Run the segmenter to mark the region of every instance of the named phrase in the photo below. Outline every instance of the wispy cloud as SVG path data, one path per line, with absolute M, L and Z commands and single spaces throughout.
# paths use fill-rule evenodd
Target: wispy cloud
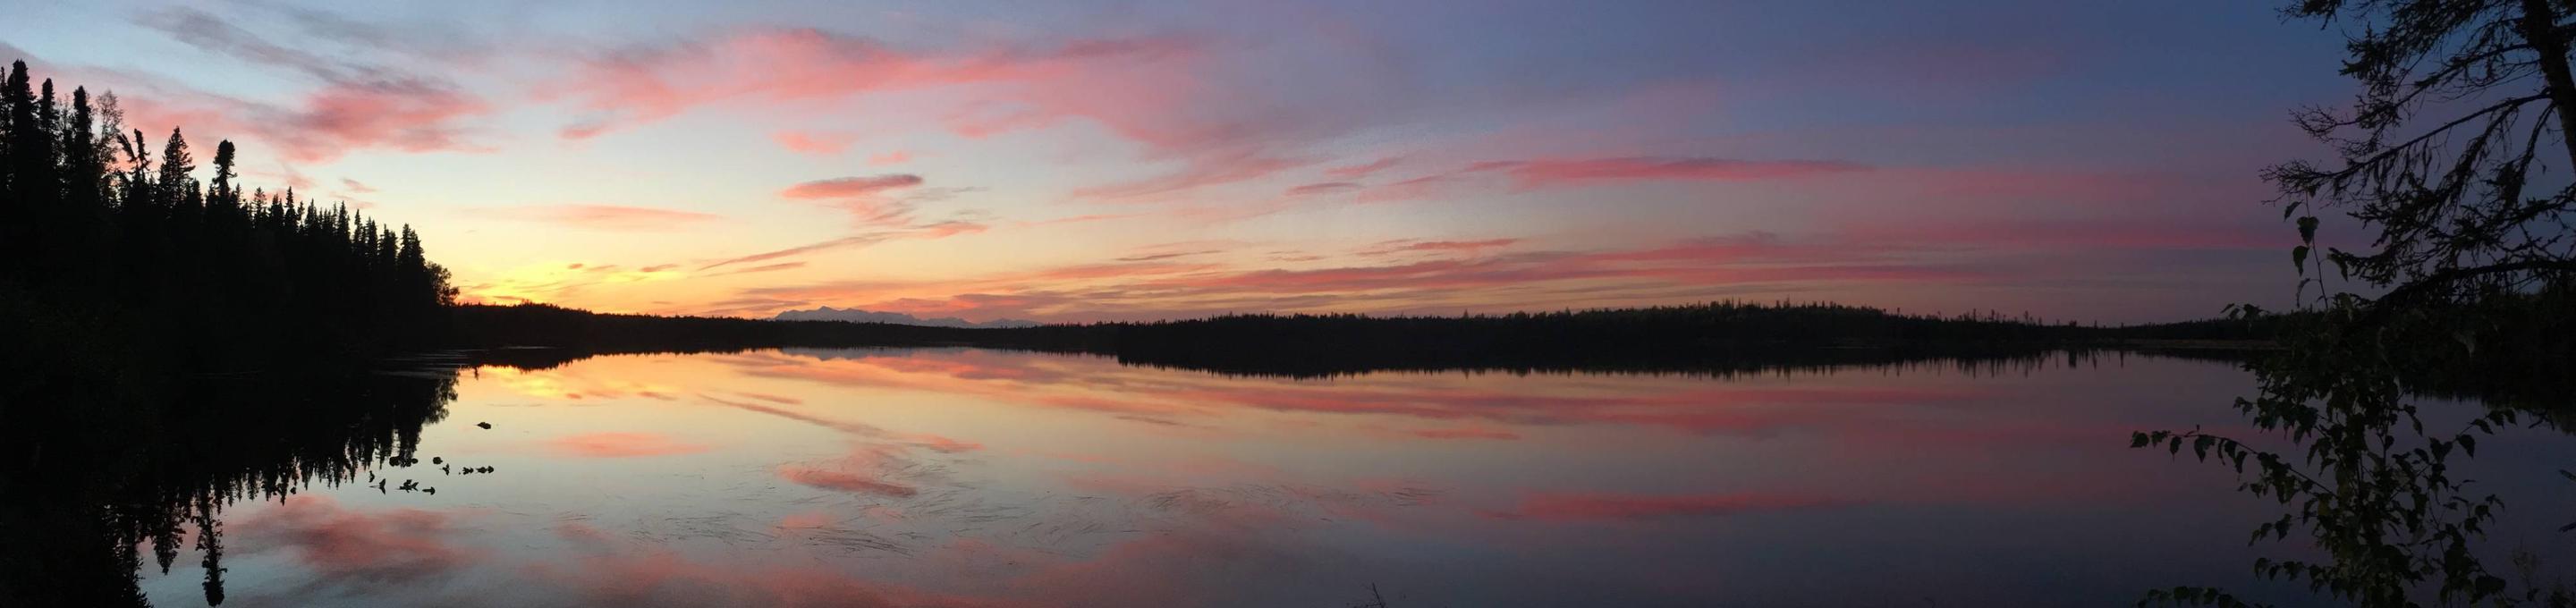
M 671 231 L 724 219 L 718 215 L 687 211 L 611 205 L 574 204 L 512 207 L 482 210 L 481 214 L 500 218 L 551 223 L 572 228 L 615 231 Z
M 1544 300 L 1543 289 L 1567 289 L 1605 300 L 1642 297 L 1663 301 L 1813 284 L 1954 283 L 1987 276 L 1975 268 L 1910 258 L 1908 250 L 1823 240 L 1803 241 L 1766 233 L 1748 233 L 1625 249 L 1504 251 L 1518 239 L 1463 241 L 1389 241 L 1350 255 L 1353 261 L 1377 259 L 1401 252 L 1418 254 L 1391 263 L 1283 269 L 1207 263 L 1187 264 L 1141 254 L 1117 261 L 940 281 L 831 283 L 747 288 L 743 296 L 925 314 L 1075 320 L 1184 317 L 1225 312 L 1341 312 L 1430 307 L 1487 309 Z
M 544 96 L 568 100 L 592 114 L 586 120 L 563 128 L 563 136 L 577 139 L 666 118 L 697 107 L 740 100 L 777 103 L 843 99 L 867 94 L 972 84 L 1046 81 L 1077 73 L 1097 62 L 1117 62 L 1172 52 L 1177 47 L 1164 40 L 1092 40 L 1039 49 L 1010 48 L 944 53 L 908 51 L 871 39 L 812 29 L 753 29 L 668 44 L 632 47 L 586 58 L 568 78 L 543 90 Z
M 923 177 L 909 174 L 887 174 L 875 176 L 833 178 L 800 183 L 783 190 L 781 196 L 794 199 L 833 199 L 877 196 L 893 191 L 918 186 L 924 183 Z
M 1328 177 L 1345 180 L 1350 180 L 1363 178 L 1396 165 L 1402 160 L 1396 157 L 1389 157 L 1362 164 L 1331 167 L 1324 170 L 1323 174 Z
M 708 451 L 710 447 L 699 444 L 682 442 L 668 436 L 654 433 L 603 432 L 563 436 L 547 441 L 547 447 L 557 453 L 575 456 L 597 458 L 624 458 L 690 454 Z
M 772 134 L 772 139 L 788 150 L 804 154 L 819 156 L 835 156 L 841 154 L 858 141 L 859 137 L 852 133 L 830 132 L 781 131 Z
M 493 114 L 497 108 L 444 77 L 432 73 L 315 52 L 274 43 L 219 16 L 186 6 L 143 12 L 134 21 L 204 51 L 232 56 L 255 64 L 285 68 L 322 81 L 323 87 L 304 94 L 294 105 L 277 105 L 208 93 L 164 81 L 148 82 L 155 95 L 131 99 L 137 119 L 198 119 L 187 124 L 258 135 L 260 139 L 281 147 L 286 159 L 302 162 L 329 161 L 355 149 L 386 148 L 415 152 L 488 149 L 468 140 L 468 122 Z

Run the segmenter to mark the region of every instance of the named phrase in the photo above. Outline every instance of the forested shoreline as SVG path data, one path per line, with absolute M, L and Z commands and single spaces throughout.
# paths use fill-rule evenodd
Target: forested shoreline
M 61 95 L 51 78 L 38 83 L 22 60 L 12 65 L 0 92 L 0 250 L 0 313 L 14 320 L 0 331 L 0 339 L 19 345 L 5 362 L 28 377 L 94 377 L 105 369 L 135 368 L 143 373 L 258 370 L 280 360 L 367 357 L 442 343 L 454 294 L 444 269 L 428 260 L 421 238 L 412 228 L 381 222 L 343 204 L 325 206 L 288 188 L 274 191 L 241 182 L 234 143 L 219 139 L 205 167 L 180 127 L 157 141 L 138 125 L 128 125 L 113 92 L 94 97 L 82 86 Z
M 1944 317 L 1897 314 L 1874 308 L 1831 304 L 1715 302 L 1694 305 L 1444 317 L 1392 317 L 1353 315 L 1243 315 L 1133 323 L 1058 324 L 1024 328 L 957 328 L 832 321 L 798 321 L 597 313 L 542 304 L 457 306 L 454 316 L 459 346 L 480 351 L 475 357 L 499 364 L 543 366 L 592 354 L 729 351 L 782 347 L 970 346 L 1114 356 L 1125 363 L 1241 374 L 1311 376 L 1402 370 L 1632 371 L 1697 372 L 1757 369 L 1776 364 L 1799 366 L 1878 363 L 1937 358 L 2027 357 L 2062 350 L 2261 349 L 2281 318 L 2268 316 L 2115 327 L 2052 324 L 1988 313 Z
M 161 566 L 177 555 L 181 523 L 193 520 L 209 566 L 221 555 L 211 518 L 221 502 L 256 491 L 275 493 L 300 484 L 286 468 L 323 466 L 331 446 L 313 454 L 270 454 L 242 445 L 241 438 L 359 432 L 387 424 L 417 431 L 418 411 L 382 419 L 381 397 L 367 372 L 375 357 L 447 344 L 454 292 L 413 229 L 374 220 L 355 210 L 241 182 L 236 145 L 217 139 L 206 166 L 178 127 L 157 140 L 126 121 L 115 96 L 72 86 L 67 94 L 17 61 L 0 82 L 0 345 L 0 463 L 0 540 L 29 547 L 123 547 L 110 568 L 46 561 L 89 557 L 89 551 L 18 552 L 1 568 L 0 597 L 67 600 L 66 605 L 140 605 L 133 591 L 134 539 L 151 538 Z M 372 456 L 349 452 L 329 466 L 346 472 Z M 171 480 L 210 480 L 219 485 L 181 489 Z M 407 402 L 435 411 L 436 392 Z M 209 579 L 210 601 L 219 601 L 220 580 Z M 291 451 L 307 444 L 282 440 L 271 447 Z

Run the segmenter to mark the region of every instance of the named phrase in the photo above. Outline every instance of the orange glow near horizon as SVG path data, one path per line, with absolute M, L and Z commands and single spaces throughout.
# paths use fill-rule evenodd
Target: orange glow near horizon
M 1174 3 L 1107 15 L 1089 6 L 1030 12 L 1031 23 L 944 6 L 890 19 L 865 7 L 661 7 L 603 23 L 582 11 L 466 2 L 438 16 L 391 9 L 360 16 L 288 2 L 262 9 L 52 7 L 100 27 L 29 29 L 40 20 L 0 20 L 0 45 L 63 85 L 118 92 L 130 127 L 239 141 L 247 180 L 417 227 L 468 303 L 542 302 L 601 311 L 758 317 L 820 305 L 973 320 L 1143 320 L 1242 312 L 1433 314 L 1672 304 L 1723 299 L 1830 301 L 1913 310 L 2026 310 L 2051 319 L 2138 321 L 2207 316 L 2223 303 L 2275 297 L 2292 232 L 2250 204 L 2266 191 L 2249 169 L 2293 155 L 2266 97 L 2208 107 L 2137 106 L 2133 96 L 2090 94 L 2118 71 L 2056 62 L 2116 62 L 2130 49 L 2050 49 L 2058 40 L 1994 49 L 1863 34 L 1791 68 L 1731 55 L 1674 52 L 1740 20 L 1707 18 L 1724 7 L 1665 7 L 1603 23 L 1621 36 L 1506 36 L 1434 26 L 1458 6 L 1380 13 L 1321 6 L 1233 7 L 1264 18 L 1207 20 L 1206 7 Z M 475 23 L 504 22 L 595 33 L 531 46 Z M 186 48 L 208 56 L 200 70 L 138 60 L 126 48 Z M 1556 24 L 1555 9 L 1476 6 L 1501 23 Z M 1838 83 L 1905 82 L 1920 94 L 1895 104 Z M 1726 38 L 1793 48 L 1808 43 L 1762 28 Z M 2207 41 L 2224 49 L 2280 44 L 2260 38 Z M 2223 52 L 2228 68 L 2265 52 Z

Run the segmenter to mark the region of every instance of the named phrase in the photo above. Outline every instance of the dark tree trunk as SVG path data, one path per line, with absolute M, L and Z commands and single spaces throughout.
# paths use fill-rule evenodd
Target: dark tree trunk
M 2560 126 L 2562 143 L 2568 150 L 2571 170 L 2576 170 L 2576 76 L 2571 76 L 2568 55 L 2568 42 L 2556 32 L 2557 13 L 2547 0 L 2521 0 L 2524 13 L 2519 25 L 2523 35 L 2540 56 L 2539 60 Z

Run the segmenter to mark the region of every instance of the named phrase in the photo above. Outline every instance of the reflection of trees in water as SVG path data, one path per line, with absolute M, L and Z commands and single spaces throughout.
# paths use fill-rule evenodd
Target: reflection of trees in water
M 0 460 L 0 530 L 12 544 L 0 565 L 0 597 L 25 599 L 36 605 L 142 605 L 137 576 L 146 567 L 167 571 L 191 550 L 199 556 L 209 603 L 224 601 L 224 532 L 220 516 L 226 505 L 243 500 L 279 500 L 312 487 L 366 482 L 372 468 L 413 465 L 421 426 L 444 419 L 446 404 L 454 398 L 455 375 L 318 374 L 298 377 L 248 376 L 198 381 L 173 398 L 108 424 L 93 418 L 70 432 L 46 422 L 0 425 L 0 442 L 33 442 L 36 456 Z M 1990 376 L 2017 375 L 2059 366 L 2117 365 L 2129 352 L 2037 349 L 1971 354 L 1875 349 L 1844 349 L 1782 356 L 1656 365 L 1454 368 L 1423 364 L 1394 365 L 1367 371 L 1499 373 L 1642 373 L 1698 375 L 1718 379 L 1872 369 L 1895 374 L 1932 373 Z M 552 350 L 487 353 L 471 362 L 553 367 L 587 355 Z M 1311 364 L 1282 369 L 1160 365 L 1218 373 L 1311 376 Z
M 443 419 L 456 379 L 360 374 L 265 375 L 195 381 L 158 406 L 120 414 L 126 424 L 65 429 L 23 420 L 1 425 L 0 441 L 39 446 L 0 465 L 0 527 L 11 539 L 0 567 L 0 596 L 39 605 L 91 606 L 144 605 L 138 586 L 144 545 L 151 547 L 152 563 L 166 573 L 189 544 L 202 556 L 205 600 L 214 605 L 224 601 L 220 512 L 240 500 L 277 500 L 314 486 L 359 482 L 371 467 L 412 464 L 421 426 Z
M 1854 370 L 1948 372 L 1979 376 L 2023 374 L 2060 365 L 2071 368 L 2116 364 L 2131 356 L 2149 356 L 2233 363 L 2247 361 L 2267 351 L 2230 348 L 2081 347 L 2032 343 L 2024 344 L 1836 348 L 1767 346 L 1687 358 L 1589 361 L 1571 360 L 1520 360 L 1504 358 L 1415 359 L 1273 352 L 1238 356 L 1202 357 L 1044 351 L 1064 356 L 1100 356 L 1131 366 L 1247 377 L 1320 378 L 1380 373 L 1615 374 L 1703 376 L 1715 379 L 1833 373 Z M 764 348 L 605 350 L 526 348 L 485 351 L 474 358 L 477 363 L 529 370 L 552 369 L 595 356 L 661 354 L 734 354 L 769 350 L 826 360 L 850 357 L 849 353 L 920 351 L 924 347 L 786 347 Z M 974 349 L 983 347 L 943 347 L 950 349 Z
M 1833 348 L 1770 346 L 1670 359 L 1625 359 L 1590 362 L 1568 361 L 1526 361 L 1503 358 L 1465 358 L 1453 361 L 1418 361 L 1390 358 L 1344 358 L 1314 352 L 1303 356 L 1276 353 L 1211 359 L 1119 356 L 1120 363 L 1154 368 L 1204 372 L 1230 376 L 1317 378 L 1383 373 L 1620 374 L 1701 376 L 1719 380 L 1763 376 L 1822 375 L 1854 370 L 1944 372 L 1973 376 L 1996 376 L 2026 374 L 2060 365 L 2071 368 L 2116 364 L 2132 354 L 2217 361 L 2238 361 L 2253 355 L 2253 351 L 2218 349 L 2155 349 L 2066 347 L 2043 344 L 1980 345 Z
M 532 369 L 562 364 L 590 353 L 734 352 L 772 348 L 918 347 L 967 346 L 1116 356 L 1123 363 L 1248 375 L 1314 377 L 1378 371 L 1424 370 L 1716 372 L 1721 374 L 1828 366 L 1869 365 L 1927 359 L 2043 356 L 2064 349 L 2132 348 L 2145 344 L 2260 342 L 2270 331 L 2271 319 L 2228 319 L 2105 328 L 1986 313 L 1945 316 L 1910 315 L 1871 308 L 1828 304 L 1764 304 L 1729 301 L 1680 306 L 1443 317 L 1385 317 L 1354 315 L 1239 315 L 1162 322 L 1059 325 L 1012 329 L 969 329 L 823 321 L 788 321 L 602 314 L 538 305 L 462 307 L 457 311 L 469 345 L 548 345 L 561 349 L 499 348 L 489 352 L 490 362 Z

